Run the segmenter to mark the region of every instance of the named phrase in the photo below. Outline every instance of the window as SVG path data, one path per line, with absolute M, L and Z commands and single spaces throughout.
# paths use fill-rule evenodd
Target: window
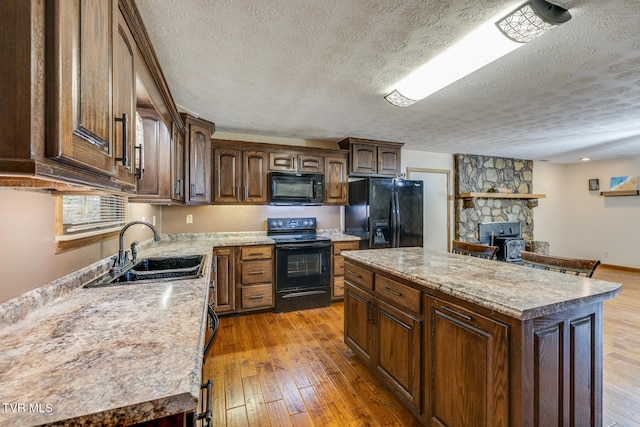
M 65 194 L 56 197 L 56 252 L 60 252 L 99 241 L 115 235 L 127 221 L 126 215 L 127 211 L 127 200 L 124 196 L 110 195 Z

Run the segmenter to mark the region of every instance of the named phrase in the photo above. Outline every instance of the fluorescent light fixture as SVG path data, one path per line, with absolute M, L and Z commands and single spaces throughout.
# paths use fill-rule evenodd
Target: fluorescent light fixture
M 540 36 L 571 17 L 568 11 L 543 0 L 529 0 L 517 9 L 507 14 L 503 13 L 483 24 L 457 43 L 410 74 L 396 85 L 385 98 L 394 105 L 401 107 L 409 106 L 507 54 L 527 42 Z

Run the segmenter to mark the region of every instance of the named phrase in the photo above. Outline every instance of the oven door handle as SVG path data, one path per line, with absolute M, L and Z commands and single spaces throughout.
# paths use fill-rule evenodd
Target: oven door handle
M 320 242 L 319 243 L 299 244 L 286 244 L 277 246 L 277 249 L 292 250 L 302 249 L 317 248 L 328 248 L 330 247 L 330 243 Z

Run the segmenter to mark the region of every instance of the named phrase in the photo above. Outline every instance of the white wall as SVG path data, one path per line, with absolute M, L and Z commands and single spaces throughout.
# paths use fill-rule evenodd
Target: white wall
M 600 259 L 603 263 L 636 268 L 640 268 L 640 255 L 636 245 L 640 238 L 639 216 L 640 212 L 640 197 L 601 197 L 598 192 L 589 192 L 587 179 L 598 178 L 600 182 L 600 191 L 609 190 L 609 181 L 612 176 L 640 175 L 640 158 L 631 158 L 563 165 L 553 165 L 537 162 L 534 167 L 534 188 L 536 192 L 547 193 L 547 198 L 541 200 L 534 213 L 536 239 L 550 241 L 550 253 L 556 255 Z
M 117 253 L 118 245 L 117 237 L 57 254 L 55 252 L 55 209 L 54 196 L 48 193 L 0 188 L 0 236 L 2 240 L 0 247 L 0 303 L 8 300 L 97 261 Z M 129 203 L 129 220 L 139 220 L 144 216 L 149 222 L 156 215 L 156 222 L 161 229 L 160 208 L 146 204 L 135 204 Z M 144 241 L 151 238 L 152 234 L 148 228 L 140 226 L 131 228 L 124 237 L 127 247 L 134 240 Z

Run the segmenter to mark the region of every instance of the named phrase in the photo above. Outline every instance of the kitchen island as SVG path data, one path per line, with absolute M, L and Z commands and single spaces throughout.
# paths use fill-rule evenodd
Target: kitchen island
M 542 426 L 565 425 L 598 426 L 602 425 L 602 302 L 621 293 L 620 284 L 544 271 L 511 264 L 416 248 L 399 248 L 345 252 L 345 342 L 362 361 L 426 424 L 444 426 Z

